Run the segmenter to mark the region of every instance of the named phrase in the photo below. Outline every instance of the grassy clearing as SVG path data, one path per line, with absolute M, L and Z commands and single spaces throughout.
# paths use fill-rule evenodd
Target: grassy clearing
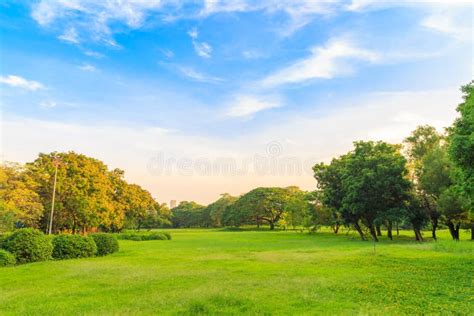
M 327 313 L 335 314 L 468 313 L 474 311 L 474 243 L 466 240 L 457 243 L 450 240 L 447 232 L 440 232 L 440 242 L 415 243 L 411 239 L 411 232 L 405 232 L 393 242 L 383 238 L 374 251 L 373 242 L 363 242 L 351 236 L 336 235 L 326 232 L 310 235 L 297 232 L 194 230 L 174 230 L 172 241 L 150 241 L 141 243 L 125 240 L 120 241 L 121 251 L 108 257 L 44 262 L 0 269 L 0 314 L 211 314 L 215 313 L 280 314 Z M 462 238 L 467 239 L 467 232 Z

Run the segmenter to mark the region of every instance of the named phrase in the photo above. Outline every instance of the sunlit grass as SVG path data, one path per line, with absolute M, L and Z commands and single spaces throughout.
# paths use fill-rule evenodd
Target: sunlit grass
M 45 262 L 0 269 L 0 314 L 213 314 L 217 313 L 278 314 L 327 313 L 333 314 L 470 313 L 474 308 L 473 301 L 474 243 L 469 241 L 467 232 L 463 232 L 462 241 L 453 242 L 446 231 L 439 232 L 440 241 L 414 242 L 411 232 L 404 231 L 393 242 L 383 237 L 380 243 L 362 242 L 351 232 L 347 235 L 343 231 L 338 237 L 326 230 L 312 235 L 295 231 L 253 231 L 191 230 L 172 230 L 173 241 L 120 241 L 121 251 L 108 257 Z

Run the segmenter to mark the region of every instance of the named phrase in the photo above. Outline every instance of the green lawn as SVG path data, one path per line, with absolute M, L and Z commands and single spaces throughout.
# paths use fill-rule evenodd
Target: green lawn
M 50 261 L 0 269 L 0 314 L 95 314 L 248 314 L 348 314 L 451 313 L 472 314 L 474 310 L 474 243 L 467 240 L 467 233 L 463 231 L 462 241 L 457 243 L 450 240 L 446 232 L 440 232 L 440 242 L 417 243 L 408 238 L 409 232 L 392 242 L 384 238 L 374 247 L 372 242 L 363 242 L 350 235 L 341 234 L 337 236 L 327 232 L 313 234 L 290 232 L 248 231 L 236 232 L 213 230 L 172 230 L 173 241 L 120 241 L 121 251 L 108 257 L 62 261 Z

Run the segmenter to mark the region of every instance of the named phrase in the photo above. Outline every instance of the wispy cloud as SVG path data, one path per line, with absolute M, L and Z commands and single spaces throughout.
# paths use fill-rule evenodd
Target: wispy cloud
M 10 75 L 6 76 L 0 76 L 0 83 L 14 87 L 20 88 L 28 90 L 34 91 L 45 88 L 44 85 L 36 81 L 30 80 L 28 80 L 22 77 L 14 75 Z
M 197 39 L 198 36 L 198 32 L 196 28 L 194 28 L 188 31 L 188 35 L 193 39 Z
M 209 44 L 205 42 L 201 42 L 193 41 L 193 45 L 196 53 L 201 57 L 206 58 L 210 58 L 212 53 L 212 48 Z
M 424 27 L 431 30 L 450 36 L 462 41 L 467 41 L 472 40 L 472 21 L 470 21 L 469 25 L 463 25 L 458 21 L 461 19 L 456 19 L 450 12 L 443 11 L 439 12 L 436 12 L 428 16 L 419 23 Z
M 83 64 L 78 66 L 79 69 L 87 72 L 94 72 L 98 69 L 96 67 L 90 64 L 85 63 Z
M 69 28 L 69 29 L 65 31 L 62 35 L 58 36 L 58 40 L 59 39 L 66 42 L 74 44 L 79 44 L 79 40 L 77 32 L 75 28 Z
M 205 58 L 210 58 L 212 53 L 212 48 L 208 43 L 204 42 L 200 42 L 197 40 L 199 35 L 199 34 L 196 28 L 194 28 L 190 30 L 189 29 L 188 34 L 192 41 L 193 46 L 195 51 L 200 57 Z
M 42 26 L 46 27 L 54 23 L 59 23 L 67 29 L 66 33 L 60 36 L 61 39 L 75 44 L 78 40 L 79 31 L 92 40 L 101 41 L 110 45 L 114 43 L 112 36 L 114 32 L 111 26 L 115 21 L 128 27 L 134 29 L 141 27 L 144 23 L 149 13 L 160 10 L 163 6 L 163 1 L 120 0 L 102 1 L 78 0 L 73 1 L 55 0 L 42 0 L 33 5 L 31 16 L 36 22 Z M 76 34 L 69 32 L 69 30 L 76 30 Z
M 86 50 L 83 52 L 86 56 L 93 57 L 99 59 L 103 58 L 104 56 L 105 58 L 105 55 L 101 53 L 94 51 L 90 50 Z
M 41 101 L 39 105 L 40 105 L 41 108 L 45 108 L 49 109 L 50 108 L 54 108 L 58 105 L 57 102 L 49 100 L 47 101 Z
M 179 66 L 178 69 L 182 75 L 183 75 L 192 80 L 200 82 L 211 83 L 219 83 L 224 81 L 224 79 L 217 77 L 208 75 L 195 70 L 194 69 L 189 67 Z
M 264 87 L 271 87 L 286 84 L 291 84 L 303 82 L 316 78 L 327 79 L 349 74 L 354 71 L 353 61 L 362 61 L 371 63 L 379 60 L 379 55 L 372 51 L 359 48 L 350 41 L 345 39 L 332 39 L 323 46 L 312 47 L 310 56 L 299 60 L 288 66 L 271 74 L 262 80 L 261 83 Z
M 172 50 L 168 49 L 160 49 L 161 53 L 168 58 L 173 58 L 174 56 L 174 52 Z
M 282 104 L 278 97 L 272 96 L 266 96 L 244 95 L 237 95 L 225 112 L 224 115 L 228 117 L 241 118 L 251 118 L 255 113 L 274 108 L 282 107 Z

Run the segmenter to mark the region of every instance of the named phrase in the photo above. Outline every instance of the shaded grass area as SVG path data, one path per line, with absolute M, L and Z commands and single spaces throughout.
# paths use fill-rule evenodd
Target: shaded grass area
M 330 314 L 471 313 L 474 308 L 474 243 L 466 240 L 459 242 L 451 241 L 447 232 L 440 232 L 440 240 L 436 242 L 415 243 L 410 232 L 404 232 L 392 242 L 384 238 L 377 244 L 359 241 L 354 235 L 335 235 L 328 232 L 320 232 L 313 235 L 291 231 L 275 231 L 172 230 L 173 240 L 168 242 L 152 241 L 141 243 L 125 240 L 120 241 L 121 251 L 108 257 L 44 262 L 0 269 L 0 314 L 119 314 L 241 314 Z

